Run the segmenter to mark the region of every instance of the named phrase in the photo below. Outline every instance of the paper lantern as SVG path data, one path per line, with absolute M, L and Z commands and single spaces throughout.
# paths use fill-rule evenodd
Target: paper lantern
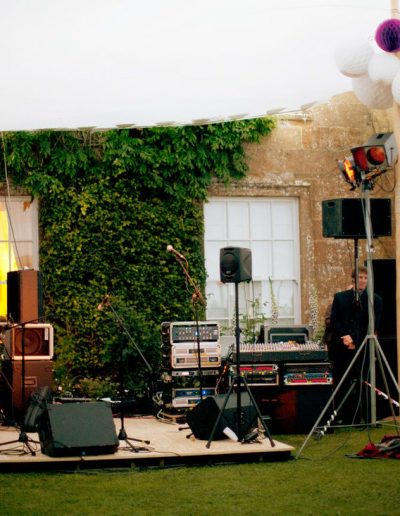
M 392 94 L 394 99 L 397 104 L 400 104 L 400 70 L 395 77 L 392 83 Z
M 380 54 L 376 54 L 372 56 L 368 66 L 368 74 L 370 79 L 374 82 L 382 81 L 384 84 L 390 85 L 400 68 L 400 61 L 395 55 L 388 53 L 384 53 Z
M 356 96 L 363 104 L 370 108 L 379 109 L 387 109 L 391 107 L 393 103 L 393 98 L 391 85 L 387 85 L 382 82 L 372 82 L 368 75 L 353 79 L 353 89 Z
M 373 49 L 368 41 L 360 41 L 350 40 L 348 41 L 343 41 L 336 47 L 334 56 L 336 65 L 341 73 L 349 77 L 359 77 L 366 74 L 368 71 L 368 65 L 373 53 Z
M 381 23 L 378 27 L 375 34 L 375 39 L 378 46 L 382 49 L 387 52 L 394 52 L 400 49 L 400 19 L 390 19 Z

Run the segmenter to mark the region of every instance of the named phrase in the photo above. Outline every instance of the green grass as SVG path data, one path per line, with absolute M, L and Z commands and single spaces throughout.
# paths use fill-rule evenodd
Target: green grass
M 130 514 L 137 515 L 203 515 L 316 514 L 355 514 L 400 515 L 400 464 L 398 460 L 356 459 L 347 457 L 363 448 L 370 439 L 377 444 L 384 435 L 394 433 L 390 428 L 375 428 L 369 433 L 365 430 L 341 430 L 318 441 L 311 439 L 299 459 L 280 462 L 157 469 L 138 469 L 109 471 L 89 470 L 71 473 L 13 473 L 0 475 L 0 515 L 89 515 L 93 514 L 112 515 Z M 299 449 L 306 436 L 274 436 L 275 438 Z

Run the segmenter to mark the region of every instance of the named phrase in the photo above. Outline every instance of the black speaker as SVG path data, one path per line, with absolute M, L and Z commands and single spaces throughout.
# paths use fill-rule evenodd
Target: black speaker
M 241 424 L 240 433 L 237 427 L 237 394 L 233 392 L 230 396 L 214 434 L 213 439 L 217 440 L 227 437 L 222 431 L 227 427 L 237 434 L 246 435 L 257 423 L 257 412 L 247 392 L 241 392 Z M 211 434 L 226 397 L 225 395 L 217 395 L 212 397 L 208 397 L 204 399 L 190 411 L 186 415 L 187 422 L 195 437 L 201 440 L 208 440 Z
M 20 271 L 11 271 L 7 273 L 7 311 L 8 317 L 13 323 L 26 322 L 32 322 L 37 320 L 43 316 L 43 294 L 41 272 L 33 270 L 22 270 Z
M 231 247 L 228 247 L 220 249 L 220 278 L 223 283 L 229 283 L 227 282 L 237 283 L 247 281 L 251 281 L 252 277 L 252 269 L 251 250 L 246 248 Z
M 38 424 L 38 430 L 42 453 L 52 457 L 68 456 L 98 455 L 115 453 L 119 444 L 114 423 L 110 404 L 103 402 L 90 402 L 86 403 L 72 403 L 48 405 Z
M 29 406 L 26 412 L 24 420 L 24 430 L 27 432 L 37 432 L 37 427 L 40 418 L 44 413 L 46 409 L 48 404 L 52 403 L 52 395 L 51 390 L 49 386 L 44 386 L 46 387 L 41 387 L 32 392 L 29 399 Z
M 396 336 L 397 329 L 396 320 L 396 259 L 374 259 L 372 262 L 374 281 L 374 291 L 381 296 L 383 301 L 383 310 L 380 325 L 378 329 L 378 338 Z
M 322 215 L 323 237 L 346 238 L 366 238 L 366 233 L 365 229 L 363 203 L 362 199 L 340 199 L 326 200 L 322 202 Z M 370 199 L 371 211 L 372 237 L 389 236 L 392 234 L 391 227 L 391 203 L 390 199 Z

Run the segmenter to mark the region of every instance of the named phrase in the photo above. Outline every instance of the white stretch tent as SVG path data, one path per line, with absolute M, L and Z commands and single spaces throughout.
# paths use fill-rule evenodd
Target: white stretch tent
M 201 120 L 215 121 L 236 118 L 249 118 L 275 112 L 296 110 L 307 104 L 327 100 L 335 94 L 352 90 L 351 80 L 338 72 L 333 57 L 336 44 L 349 33 L 360 30 L 372 39 L 379 22 L 390 17 L 387 2 L 375 0 L 222 0 L 0 0 L 0 131 L 56 128 L 147 126 L 197 123 Z

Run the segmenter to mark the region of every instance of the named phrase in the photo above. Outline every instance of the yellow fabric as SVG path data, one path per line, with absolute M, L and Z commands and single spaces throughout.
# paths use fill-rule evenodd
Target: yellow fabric
M 17 264 L 14 251 L 9 241 L 9 235 L 8 220 L 5 203 L 0 203 L 0 277 L 0 282 L 6 282 L 7 278 L 7 272 L 10 270 L 17 270 Z M 2 283 L 0 285 L 0 317 L 6 317 L 7 313 L 7 288 L 6 284 Z

